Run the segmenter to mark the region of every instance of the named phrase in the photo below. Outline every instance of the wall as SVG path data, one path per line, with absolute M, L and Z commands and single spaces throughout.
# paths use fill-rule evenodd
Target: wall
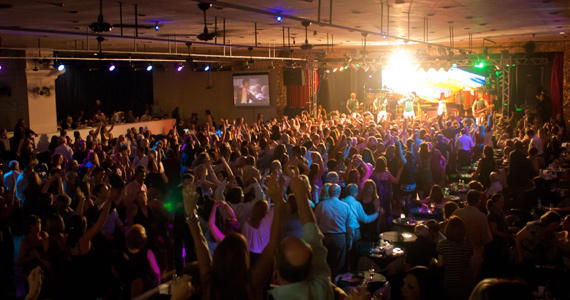
M 2 68 L 0 71 L 0 128 L 6 128 L 11 132 L 19 119 L 24 119 L 27 125 L 28 123 L 27 78 L 26 80 L 25 67 L 26 65 L 25 60 L 14 59 L 12 60 L 0 60 Z M 0 51 L 1 56 L 22 56 L 23 52 L 19 53 Z
M 169 67 L 166 71 L 162 70 L 153 70 L 153 81 L 154 103 L 160 105 L 169 115 L 178 105 L 182 117 L 189 119 L 193 112 L 198 113 L 200 122 L 204 122 L 206 109 L 210 109 L 218 124 L 220 118 L 234 119 L 240 117 L 244 117 L 246 122 L 253 122 L 257 117 L 257 113 L 262 113 L 265 119 L 277 116 L 277 68 L 268 70 L 269 62 L 255 62 L 255 66 L 244 72 L 254 71 L 259 72 L 269 72 L 271 105 L 266 107 L 235 107 L 233 101 L 232 72 L 227 71 L 199 72 L 194 71 L 187 67 L 182 72 L 177 72 L 173 66 Z M 213 86 L 209 90 L 207 86 Z

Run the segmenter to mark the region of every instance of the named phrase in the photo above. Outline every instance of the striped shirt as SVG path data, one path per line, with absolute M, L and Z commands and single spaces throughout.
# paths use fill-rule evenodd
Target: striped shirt
M 437 253 L 443 257 L 444 267 L 444 287 L 446 299 L 468 299 L 474 286 L 473 281 L 473 277 L 470 262 L 471 257 L 473 253 L 473 249 L 467 242 L 459 243 L 453 242 L 447 239 L 439 241 L 437 248 Z

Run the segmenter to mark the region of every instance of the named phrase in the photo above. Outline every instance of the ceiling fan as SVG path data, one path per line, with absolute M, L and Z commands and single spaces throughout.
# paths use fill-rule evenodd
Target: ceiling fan
M 100 0 L 100 14 L 99 14 L 97 22 L 95 22 L 90 25 L 89 24 L 90 29 L 97 33 L 107 32 L 112 30 L 112 25 L 108 23 L 104 22 L 103 13 L 102 14 L 102 9 L 103 3 L 102 5 L 102 0 Z
M 213 40 L 216 36 L 217 34 L 217 30 L 213 33 L 209 33 L 207 25 L 206 12 L 212 5 L 208 3 L 205 3 L 202 2 L 198 3 L 198 8 L 203 11 L 204 19 L 204 28 L 203 32 L 197 35 L 198 40 L 207 41 Z

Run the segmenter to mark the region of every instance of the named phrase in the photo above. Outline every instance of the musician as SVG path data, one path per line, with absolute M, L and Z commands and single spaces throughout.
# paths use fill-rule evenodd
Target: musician
M 386 95 L 384 92 L 380 94 L 380 97 L 378 97 L 374 100 L 373 104 L 374 108 L 374 111 L 377 112 L 377 119 L 379 120 L 383 119 L 387 120 L 387 100 Z
M 357 112 L 357 109 L 359 105 L 359 101 L 356 99 L 356 95 L 355 93 L 351 93 L 351 98 L 347 100 L 346 107 L 349 113 L 352 114 Z
M 477 117 L 480 111 L 488 107 L 489 106 L 486 100 L 481 97 L 481 95 L 479 95 L 478 99 L 475 101 L 474 102 L 472 106 L 472 112 L 474 117 Z
M 540 94 L 536 95 L 536 97 L 538 101 L 536 107 L 538 113 L 543 122 L 545 122 L 549 120 L 550 119 L 551 109 L 550 105 L 551 101 L 544 90 L 540 90 Z
M 414 119 L 415 118 L 414 107 L 414 103 L 416 100 L 416 96 L 415 92 L 410 92 L 402 98 L 400 99 L 399 104 L 404 104 L 404 110 L 403 115 L 405 119 L 410 118 Z
M 446 98 L 444 93 L 443 92 L 440 94 L 440 98 L 438 104 L 438 108 L 437 113 L 438 115 L 442 115 L 446 113 L 446 102 L 447 104 Z

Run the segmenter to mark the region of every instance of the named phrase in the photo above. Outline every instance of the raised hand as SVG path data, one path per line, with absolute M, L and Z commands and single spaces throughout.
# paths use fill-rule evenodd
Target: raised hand
M 191 183 L 184 186 L 182 191 L 183 197 L 183 201 L 185 212 L 187 216 L 194 215 L 199 196 L 194 185 L 194 183 Z

